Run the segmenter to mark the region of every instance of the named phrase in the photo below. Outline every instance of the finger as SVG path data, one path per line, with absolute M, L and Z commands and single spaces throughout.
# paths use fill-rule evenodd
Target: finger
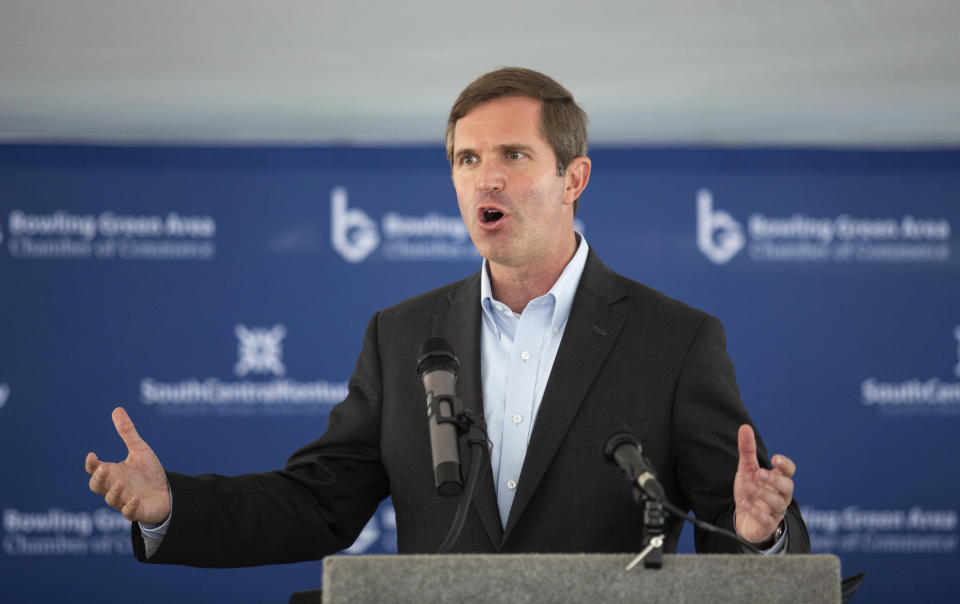
M 738 469 L 742 469 L 746 470 L 753 469 L 758 467 L 756 440 L 752 427 L 748 423 L 740 426 L 738 434 L 739 465 Z
M 119 510 L 123 508 L 122 495 L 124 486 L 125 486 L 122 480 L 118 480 L 106 493 L 105 498 L 106 503 L 112 507 Z
M 97 456 L 94 452 L 89 452 L 85 459 L 85 468 L 88 473 L 92 475 L 96 470 L 100 464 L 99 460 Z
M 139 495 L 135 495 L 125 504 L 121 510 L 122 515 L 128 520 L 135 521 L 137 512 L 140 504 L 140 499 Z
M 779 494 L 788 499 L 792 499 L 794 484 L 791 478 L 786 477 L 778 473 L 761 470 L 758 474 L 758 478 L 760 483 L 768 487 L 767 491 Z
M 789 500 L 779 493 L 775 493 L 765 489 L 759 488 L 754 485 L 750 491 L 748 501 L 750 502 L 753 509 L 761 509 L 779 521 L 785 513 Z
M 782 474 L 788 478 L 792 478 L 796 472 L 796 464 L 789 458 L 783 455 L 777 454 L 771 460 L 774 468 L 779 470 Z
M 92 492 L 102 495 L 105 495 L 108 490 L 106 484 L 109 474 L 109 469 L 108 464 L 101 463 L 97 469 L 93 473 L 89 481 L 89 487 Z
M 143 443 L 142 439 L 139 435 L 132 421 L 122 407 L 118 407 L 113 410 L 112 416 L 113 422 L 118 433 L 128 449 L 129 452 L 133 447 Z

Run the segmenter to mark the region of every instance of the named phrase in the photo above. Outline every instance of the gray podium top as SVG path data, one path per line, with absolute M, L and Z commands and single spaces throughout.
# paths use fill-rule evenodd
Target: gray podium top
M 646 569 L 641 565 L 630 571 L 623 569 L 634 556 L 627 554 L 537 554 L 501 555 L 461 555 L 337 556 L 325 558 L 323 569 L 323 603 L 328 604 L 402 602 L 485 602 L 511 604 L 539 602 L 612 602 L 685 603 L 782 602 L 787 603 L 840 602 L 840 561 L 833 555 L 758 556 L 754 555 L 665 555 L 662 569 Z

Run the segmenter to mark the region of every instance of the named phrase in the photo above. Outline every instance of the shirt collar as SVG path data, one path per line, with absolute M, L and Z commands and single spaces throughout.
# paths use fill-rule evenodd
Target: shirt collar
M 546 295 L 552 295 L 555 302 L 552 325 L 559 327 L 568 320 L 574 297 L 586 263 L 589 247 L 585 239 L 580 233 L 576 233 L 579 240 L 579 245 L 573 257 L 568 263 L 557 280 Z M 483 310 L 491 319 L 495 315 L 491 308 L 494 301 L 488 270 L 488 262 L 485 258 L 482 263 L 480 300 Z

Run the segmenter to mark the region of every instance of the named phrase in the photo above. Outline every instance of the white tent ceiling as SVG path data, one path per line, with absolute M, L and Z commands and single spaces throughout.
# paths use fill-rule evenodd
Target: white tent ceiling
M 772 0 L 537 2 L 490 0 L 483 2 L 296 0 L 0 0 L 0 142 L 322 143 L 440 143 L 448 108 L 461 88 L 480 73 L 502 65 L 523 65 L 547 72 L 571 89 L 590 115 L 593 143 L 676 143 L 809 145 L 960 146 L 960 1 L 851 0 L 782 2 Z

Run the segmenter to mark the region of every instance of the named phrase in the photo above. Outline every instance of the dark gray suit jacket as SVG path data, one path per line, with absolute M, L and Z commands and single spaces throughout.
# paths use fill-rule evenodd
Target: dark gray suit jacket
M 732 484 L 738 461 L 737 428 L 751 421 L 741 402 L 719 320 L 608 270 L 591 250 L 537 417 L 507 525 L 501 527 L 491 473 L 487 470 L 455 552 L 631 552 L 640 549 L 643 517 L 622 474 L 604 460 L 602 450 L 609 435 L 626 430 L 639 437 L 671 501 L 708 521 L 732 529 Z M 458 499 L 439 497 L 434 486 L 422 384 L 415 371 L 417 352 L 425 339 L 436 334 L 450 340 L 462 363 L 457 392 L 467 406 L 482 413 L 480 358 L 480 273 L 378 312 L 370 321 L 346 400 L 333 409 L 325 435 L 294 453 L 283 471 L 235 477 L 168 475 L 176 507 L 167 535 L 151 562 L 221 567 L 313 560 L 349 546 L 385 496 L 392 496 L 397 516 L 400 553 L 434 552 L 451 525 Z M 809 552 L 809 540 L 795 501 L 787 513 L 789 552 Z M 720 537 L 696 531 L 698 552 L 736 552 L 739 546 Z M 665 551 L 675 551 L 681 527 L 677 518 L 668 519 Z M 134 548 L 139 559 L 145 559 L 142 540 L 134 526 Z M 760 463 L 769 467 L 766 450 L 759 441 Z M 463 446 L 463 467 L 469 467 L 469 451 Z

